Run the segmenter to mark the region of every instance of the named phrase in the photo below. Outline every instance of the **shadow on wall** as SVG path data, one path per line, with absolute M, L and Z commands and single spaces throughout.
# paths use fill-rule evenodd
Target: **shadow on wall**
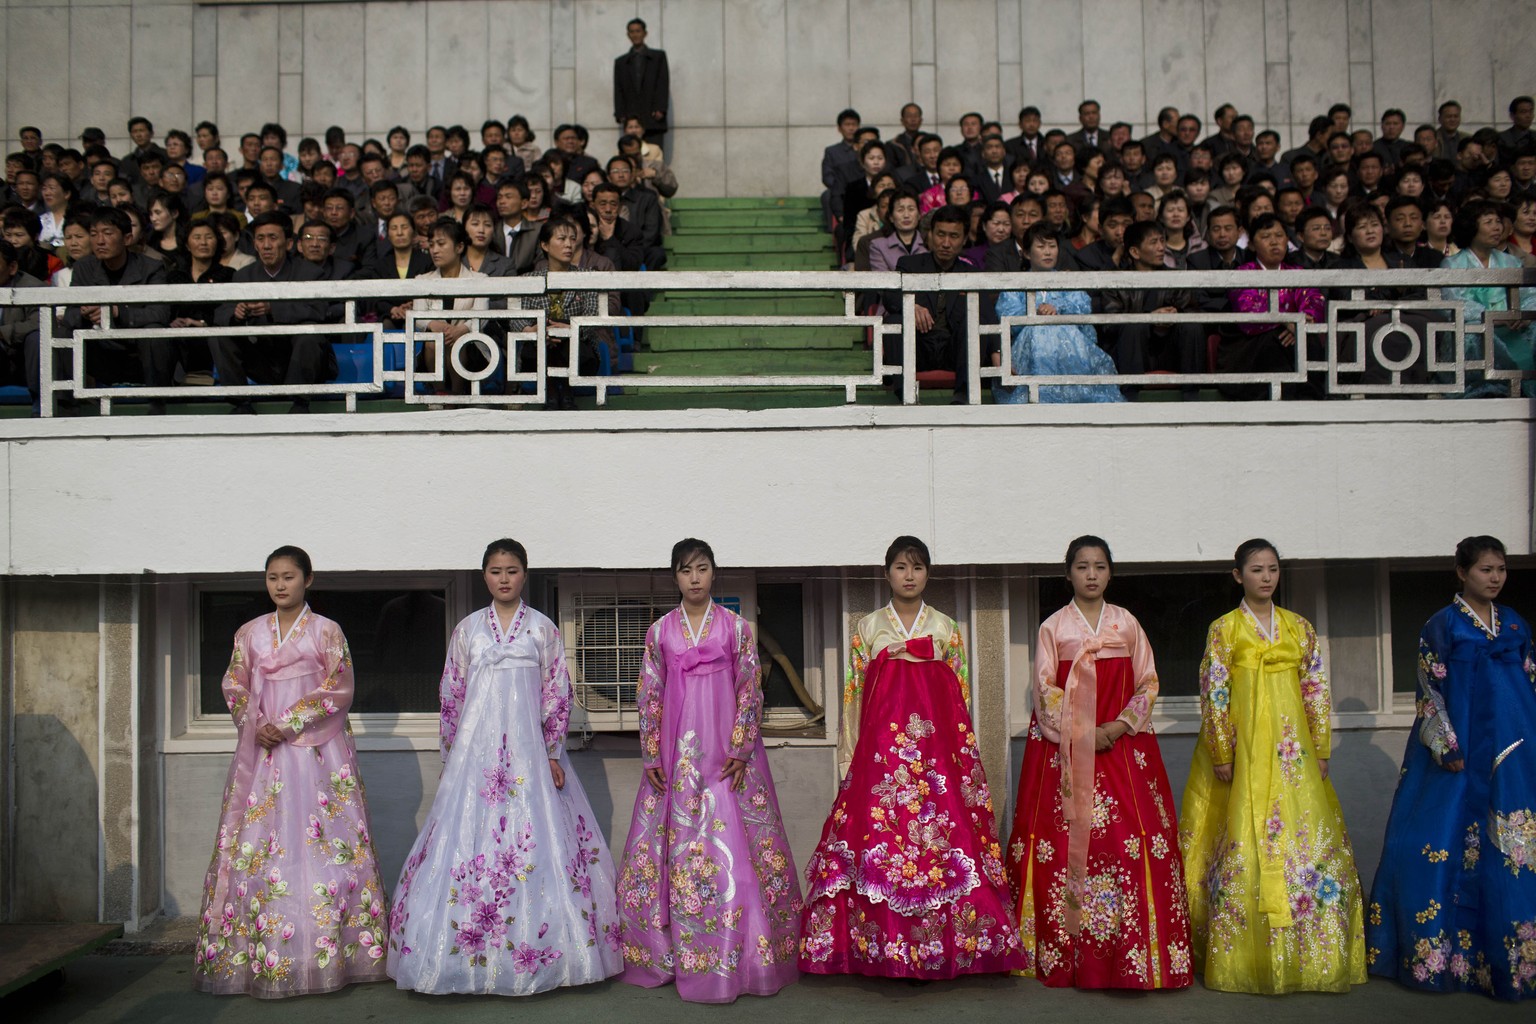
M 98 920 L 99 804 L 97 769 L 67 724 L 54 715 L 18 714 L 14 719 L 14 854 L 10 871 L 13 896 L 10 920 L 32 922 L 88 922 Z

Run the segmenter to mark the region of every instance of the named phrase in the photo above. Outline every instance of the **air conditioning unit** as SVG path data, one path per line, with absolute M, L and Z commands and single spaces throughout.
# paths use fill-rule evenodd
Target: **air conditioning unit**
M 669 576 L 619 576 L 595 573 L 562 575 L 559 580 L 561 629 L 574 690 L 571 731 L 606 732 L 638 729 L 637 704 L 638 685 L 644 654 L 646 633 L 652 623 L 679 605 L 680 600 Z M 741 615 L 756 628 L 756 582 L 754 574 L 733 572 L 718 575 L 714 586 L 715 602 Z

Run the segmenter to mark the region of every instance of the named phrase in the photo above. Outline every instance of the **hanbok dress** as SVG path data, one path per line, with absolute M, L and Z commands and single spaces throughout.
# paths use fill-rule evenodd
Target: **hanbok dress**
M 760 732 L 762 696 L 755 639 L 744 618 L 712 602 L 695 635 L 681 607 L 666 614 L 648 629 L 638 697 L 642 757 L 645 769 L 661 768 L 667 783 L 662 793 L 642 778 L 622 861 L 618 892 L 623 928 L 624 982 L 654 988 L 675 980 L 679 997 L 692 1002 L 730 1003 L 742 994 L 771 995 L 798 977 L 795 959 L 801 899 L 794 866 Z M 745 787 L 737 792 L 720 776 L 729 758 L 746 761 Z
M 599 981 L 621 970 L 612 862 L 587 797 L 564 749 L 572 689 L 559 631 L 546 616 L 522 602 L 504 634 L 492 605 L 462 620 L 452 633 L 440 686 L 443 769 L 430 811 L 403 867 L 390 919 L 388 967 L 399 988 L 429 993 L 521 995 Z M 556 789 L 548 762 L 553 758 L 564 770 L 564 788 Z
M 1096 629 L 1072 601 L 1041 624 L 1036 654 L 1033 713 L 1020 778 L 1008 857 L 1030 972 L 1052 987 L 1159 989 L 1187 987 L 1193 980 L 1187 898 L 1173 797 L 1150 720 L 1159 685 L 1150 644 L 1134 615 L 1117 605 L 1103 604 Z M 1095 751 L 1095 728 L 1119 720 L 1131 729 L 1106 752 Z
M 1493 349 L 1493 364 L 1496 369 L 1517 369 L 1525 371 L 1536 369 L 1536 321 L 1498 325 L 1491 334 Z M 1442 298 L 1463 304 L 1465 322 L 1480 325 L 1489 314 L 1505 314 L 1510 311 L 1509 290 L 1503 287 L 1457 287 L 1442 288 Z M 1506 397 L 1510 394 L 1507 381 L 1485 379 L 1482 371 L 1469 371 L 1466 393 L 1468 397 L 1483 396 Z M 1468 247 L 1444 258 L 1441 269 L 1485 269 L 1484 265 Z M 1499 250 L 1492 250 L 1486 269 L 1519 269 L 1523 266 L 1519 258 Z M 1484 356 L 1484 335 L 1469 333 L 1465 335 L 1466 359 L 1481 360 Z M 1527 312 L 1536 311 L 1536 288 L 1518 289 L 1518 308 Z M 1536 381 L 1528 380 L 1521 385 L 1521 393 L 1527 397 L 1536 397 Z
M 1010 355 L 1012 372 L 1019 375 L 1076 375 L 1099 374 L 1113 377 L 1117 371 L 1113 360 L 1098 344 L 1092 326 L 1077 324 L 1017 325 L 1013 330 Z M 1125 400 L 1118 386 L 1106 383 L 1097 385 L 1044 385 L 1039 388 L 1039 402 L 1044 403 L 1099 402 L 1121 402 Z M 1036 306 L 1051 304 L 1062 314 L 1074 315 L 1092 313 L 1092 303 L 1087 293 L 1079 291 L 1044 291 L 1036 293 Z M 996 308 L 999 317 L 1022 316 L 1027 313 L 1027 300 L 1025 291 L 1009 291 L 999 295 Z M 994 384 L 994 398 L 1000 404 L 1023 404 L 1029 401 L 1028 387 Z
M 1419 640 L 1417 718 L 1409 740 L 1370 900 L 1367 933 L 1371 972 L 1426 991 L 1479 991 L 1510 1001 L 1536 997 L 1536 659 L 1529 625 L 1512 610 L 1496 605 L 1487 624 L 1459 598 L 1428 621 Z M 1462 771 L 1450 772 L 1442 765 L 1460 760 Z
M 840 789 L 806 872 L 809 887 L 800 948 L 800 969 L 818 974 L 851 974 L 929 980 L 1021 969 L 1025 963 L 994 826 L 994 811 L 968 708 L 967 665 L 962 639 L 953 620 L 924 604 L 908 631 L 889 605 L 861 620 L 852 639 L 839 745 Z M 897 642 L 905 644 L 905 653 L 890 652 Z
M 1314 628 L 1303 617 L 1275 606 L 1268 622 L 1260 622 L 1244 603 L 1211 625 L 1201 669 L 1201 730 L 1182 804 L 1180 839 L 1187 874 L 1195 961 L 1208 989 L 1280 995 L 1292 991 L 1344 991 L 1366 980 L 1362 897 L 1352 849 L 1334 788 L 1317 764 L 1331 755 L 1331 697 Z M 1212 770 L 1217 764 L 1233 765 L 1233 782 L 1220 782 Z
M 227 779 L 216 846 L 205 880 L 193 983 L 204 992 L 274 998 L 331 991 L 353 983 L 385 980 L 386 904 L 371 835 L 356 750 L 346 716 L 354 694 L 351 657 L 341 627 L 306 607 L 283 636 L 274 611 L 239 628 L 222 690 L 237 728 L 237 745 Z M 277 727 L 287 740 L 267 751 L 255 739 L 264 724 Z

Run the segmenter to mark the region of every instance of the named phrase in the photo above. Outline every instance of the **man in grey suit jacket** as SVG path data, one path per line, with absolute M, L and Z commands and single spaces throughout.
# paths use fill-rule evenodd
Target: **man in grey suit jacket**
M 1086 149 L 1096 148 L 1108 155 L 1114 152 L 1108 132 L 1100 128 L 1100 104 L 1094 99 L 1085 99 L 1078 107 L 1080 129 L 1066 136 L 1065 141 L 1073 146 L 1074 150 L 1081 152 Z
M 74 263 L 70 287 L 98 287 L 166 284 L 164 262 L 128 251 L 127 241 L 134 228 L 130 218 L 120 209 L 102 208 L 91 219 L 92 254 Z M 172 387 L 176 358 L 174 342 L 167 336 L 147 339 L 87 339 L 85 371 L 99 383 L 141 382 L 152 387 Z M 170 319 L 169 305 L 162 303 L 135 305 L 115 305 L 108 311 L 94 305 L 68 307 L 60 320 L 61 330 L 72 333 L 101 326 L 109 313 L 112 327 L 128 328 L 166 328 Z M 151 414 L 162 414 L 166 411 L 163 399 L 150 401 Z
M 665 52 L 646 47 L 647 26 L 643 19 L 636 18 L 629 20 L 626 30 L 632 48 L 614 61 L 614 117 L 621 130 L 627 117 L 638 117 L 645 132 L 645 141 L 660 146 L 667 130 L 667 114 L 670 102 L 669 69 Z
M 314 333 L 288 336 L 217 337 L 210 340 L 214 364 L 223 385 L 245 385 L 248 379 L 260 384 L 311 384 L 332 379 L 338 371 L 334 351 L 325 337 Z M 250 225 L 257 261 L 236 271 L 232 282 L 276 284 L 320 281 L 322 271 L 307 259 L 290 258 L 288 250 L 293 230 L 291 217 L 276 210 L 259 217 Z M 215 310 L 214 321 L 220 326 L 324 323 L 327 305 L 319 299 L 223 303 Z M 232 412 L 254 414 L 255 410 L 248 399 L 232 399 Z M 303 395 L 294 400 L 290 412 L 309 412 L 309 399 Z

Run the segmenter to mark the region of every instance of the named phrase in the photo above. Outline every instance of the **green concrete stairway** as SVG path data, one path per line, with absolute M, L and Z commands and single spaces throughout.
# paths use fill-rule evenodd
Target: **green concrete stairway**
M 678 198 L 671 202 L 673 234 L 665 240 L 669 271 L 738 270 L 828 271 L 834 267 L 835 254 L 816 198 L 752 199 L 751 198 Z M 864 346 L 864 331 L 857 327 L 744 327 L 654 327 L 646 329 L 644 350 L 635 353 L 635 372 L 683 376 L 868 372 L 871 356 Z M 710 315 L 838 316 L 844 312 L 841 294 L 754 290 L 727 292 L 659 291 L 647 313 L 657 316 Z M 747 408 L 842 404 L 842 389 L 700 388 L 635 391 L 610 399 L 614 407 L 659 408 L 707 405 Z

